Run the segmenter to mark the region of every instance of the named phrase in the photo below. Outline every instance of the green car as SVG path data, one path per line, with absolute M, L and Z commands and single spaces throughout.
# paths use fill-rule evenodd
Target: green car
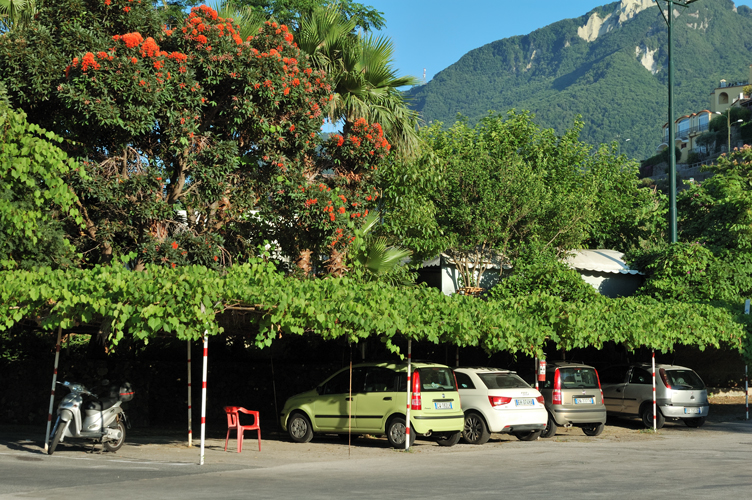
M 312 390 L 293 396 L 287 400 L 280 415 L 281 424 L 294 442 L 309 442 L 315 433 L 347 435 L 350 431 L 353 435 L 370 434 L 384 434 L 394 448 L 404 448 L 406 431 L 405 419 L 407 402 L 407 363 L 365 363 L 352 366 L 352 379 L 349 368 L 341 369 Z M 453 371 L 447 366 L 429 363 L 414 363 L 410 366 L 413 371 L 410 418 L 411 422 L 411 445 L 417 434 L 434 437 L 441 446 L 452 446 L 459 441 L 464 425 L 464 417 Z

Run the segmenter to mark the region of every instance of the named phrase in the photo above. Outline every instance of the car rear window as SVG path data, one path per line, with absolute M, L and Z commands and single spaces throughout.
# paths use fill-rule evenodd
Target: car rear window
M 592 368 L 570 367 L 563 367 L 558 369 L 560 374 L 561 386 L 562 389 L 575 389 L 577 388 L 590 389 L 599 387 L 598 380 L 595 370 Z
M 665 370 L 666 375 L 670 385 L 671 385 L 672 389 L 699 390 L 705 389 L 705 385 L 698 375 L 693 370 L 687 370 L 676 369 L 672 370 Z
M 457 390 L 456 388 L 454 375 L 451 369 L 439 367 L 433 367 L 431 368 L 421 368 L 417 370 L 420 376 L 421 390 L 429 392 L 434 391 L 453 391 Z
M 488 389 L 503 389 L 526 388 L 530 388 L 530 386 L 521 378 L 518 375 L 509 373 L 477 373 L 478 376 Z

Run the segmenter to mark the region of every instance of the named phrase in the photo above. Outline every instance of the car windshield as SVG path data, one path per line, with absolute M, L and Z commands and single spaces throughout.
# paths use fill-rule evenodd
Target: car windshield
M 418 369 L 422 391 L 456 391 L 454 374 L 449 368 L 435 367 L 430 368 L 422 368 Z
M 684 389 L 701 390 L 705 388 L 705 385 L 698 375 L 693 370 L 675 369 L 665 371 L 669 383 L 673 389 Z
M 598 380 L 595 370 L 591 368 L 570 367 L 558 368 L 559 371 L 562 389 L 572 389 L 579 388 L 590 389 L 599 387 Z
M 518 375 L 510 373 L 478 373 L 477 375 L 488 389 L 504 389 L 527 388 L 531 387 L 521 378 Z

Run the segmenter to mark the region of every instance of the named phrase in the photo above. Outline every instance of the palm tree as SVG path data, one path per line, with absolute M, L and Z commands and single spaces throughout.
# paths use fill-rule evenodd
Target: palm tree
M 310 56 L 313 66 L 328 72 L 334 82 L 334 98 L 329 104 L 327 111 L 328 118 L 334 123 L 343 120 L 345 133 L 359 117 L 372 122 L 380 123 L 392 143 L 406 155 L 413 155 L 417 150 L 418 142 L 416 130 L 418 114 L 408 108 L 399 88 L 418 84 L 420 80 L 411 76 L 398 76 L 393 66 L 394 45 L 388 37 L 354 34 L 355 20 L 344 18 L 335 6 L 315 9 L 310 15 L 303 18 L 295 37 L 299 47 Z
M 372 212 L 363 221 L 362 226 L 355 231 L 356 239 L 350 247 L 353 260 L 363 267 L 365 271 L 364 276 L 365 281 L 374 281 L 378 280 L 387 282 L 393 285 L 413 284 L 414 280 L 407 272 L 406 268 L 401 264 L 413 254 L 410 250 L 399 247 L 389 245 L 386 237 L 371 234 L 379 220 L 378 212 Z
M 0 33 L 4 33 L 16 28 L 24 27 L 32 20 L 37 11 L 35 0 L 0 0 Z
M 244 7 L 236 5 L 232 0 L 217 2 L 210 6 L 217 11 L 219 17 L 232 19 L 234 24 L 238 29 L 238 35 L 244 40 L 251 35 L 256 35 L 259 27 L 263 26 L 266 19 L 261 11 L 253 9 L 249 6 Z

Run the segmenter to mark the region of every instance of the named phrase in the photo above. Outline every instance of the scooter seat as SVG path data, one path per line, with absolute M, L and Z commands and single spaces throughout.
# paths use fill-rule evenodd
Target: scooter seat
M 103 398 L 98 401 L 91 401 L 87 403 L 85 409 L 90 410 L 102 411 L 112 407 L 119 400 L 116 398 L 111 398 Z

